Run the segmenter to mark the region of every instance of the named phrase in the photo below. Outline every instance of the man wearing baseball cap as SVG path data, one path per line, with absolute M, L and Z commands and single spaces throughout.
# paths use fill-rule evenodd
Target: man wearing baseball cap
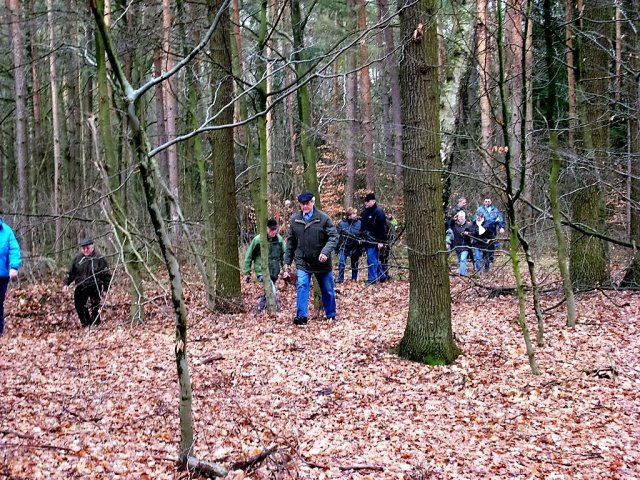
M 331 259 L 331 255 L 338 243 L 338 236 L 337 229 L 328 215 L 315 207 L 315 198 L 311 192 L 305 191 L 298 196 L 300 211 L 292 216 L 287 238 L 287 247 L 284 259 L 285 269 L 283 276 L 287 278 L 290 274 L 290 265 L 295 260 L 297 277 L 296 284 L 297 290 L 296 313 L 294 320 L 294 325 L 306 325 L 308 321 L 308 310 L 311 276 L 314 275 L 320 287 L 326 318 L 330 320 L 336 319 L 336 304 L 334 282 Z

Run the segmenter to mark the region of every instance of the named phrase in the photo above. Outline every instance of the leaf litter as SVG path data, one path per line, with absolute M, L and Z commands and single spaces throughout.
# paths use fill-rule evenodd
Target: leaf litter
M 188 348 L 193 395 L 194 456 L 229 466 L 275 446 L 278 451 L 251 471 L 232 471 L 227 479 L 383 479 L 562 478 L 581 479 L 640 478 L 640 382 L 639 295 L 628 292 L 589 293 L 578 296 L 579 321 L 576 329 L 566 329 L 563 308 L 554 309 L 545 318 L 545 346 L 535 348 L 542 375 L 531 375 L 516 318 L 518 305 L 514 297 L 487 298 L 486 290 L 470 287 L 465 279 L 453 278 L 452 285 L 453 332 L 463 355 L 448 367 L 431 367 L 399 359 L 392 351 L 403 335 L 408 305 L 408 284 L 398 281 L 367 287 L 361 282 L 346 282 L 338 288 L 338 319 L 331 322 L 311 316 L 307 327 L 294 327 L 295 289 L 279 284 L 283 312 L 273 315 L 254 311 L 261 289 L 256 283 L 242 286 L 247 314 L 223 315 L 208 311 L 195 281 L 187 287 L 190 322 Z M 92 479 L 189 478 L 175 467 L 179 439 L 178 390 L 174 356 L 175 320 L 163 293 L 149 285 L 148 298 L 163 298 L 147 305 L 147 323 L 132 326 L 127 320 L 128 306 L 125 291 L 116 286 L 110 293 L 100 327 L 81 329 L 70 298 L 57 294 L 60 286 L 53 283 L 12 287 L 5 305 L 8 325 L 1 340 L 0 479 Z M 543 309 L 558 304 L 558 293 L 543 297 Z M 536 319 L 530 314 L 528 327 L 535 333 Z

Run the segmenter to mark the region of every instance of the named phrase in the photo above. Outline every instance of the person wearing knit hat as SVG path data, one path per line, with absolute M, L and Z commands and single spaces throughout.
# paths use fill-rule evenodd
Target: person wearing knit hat
M 311 275 L 315 276 L 321 291 L 322 301 L 327 319 L 332 320 L 336 317 L 336 305 L 334 281 L 331 259 L 332 252 L 336 249 L 338 241 L 338 233 L 330 217 L 324 212 L 316 208 L 314 196 L 311 192 L 302 192 L 298 197 L 300 211 L 292 215 L 287 237 L 287 246 L 284 259 L 285 269 L 282 277 L 289 278 L 290 274 L 290 265 L 295 259 L 296 269 L 296 285 L 297 289 L 296 314 L 293 321 L 294 325 L 306 325 L 308 321 L 308 308 L 311 279 Z
M 364 209 L 361 215 L 361 235 L 365 243 L 365 249 L 367 256 L 367 279 L 366 284 L 369 285 L 379 282 L 383 282 L 387 280 L 387 276 L 380 261 L 380 250 L 387 244 L 388 236 L 386 222 L 387 222 L 385 213 L 377 204 L 375 193 L 371 192 L 366 194 L 364 201 Z
M 278 223 L 273 217 L 267 221 L 268 266 L 269 275 L 271 280 L 272 290 L 276 299 L 276 308 L 279 309 L 275 285 L 281 269 L 283 265 L 284 252 L 286 247 L 283 238 L 278 232 Z M 260 248 L 260 234 L 257 234 L 251 242 L 245 254 L 242 273 L 246 276 L 247 283 L 251 281 L 250 271 L 253 262 L 255 275 L 259 282 L 263 282 L 262 264 Z M 258 312 L 264 310 L 266 306 L 266 296 L 264 293 L 259 301 L 257 308 Z

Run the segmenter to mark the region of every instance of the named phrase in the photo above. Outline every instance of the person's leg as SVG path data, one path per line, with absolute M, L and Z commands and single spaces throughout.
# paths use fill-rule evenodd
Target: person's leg
M 372 246 L 366 246 L 367 262 L 367 282 L 372 283 L 376 281 L 378 277 L 379 273 L 378 268 L 378 249 L 376 245 Z
M 358 266 L 360 255 L 360 253 L 357 253 L 351 256 L 351 265 L 352 273 L 351 277 L 352 281 L 357 281 L 358 273 Z
M 101 300 L 100 293 L 98 289 L 94 286 L 92 286 L 89 291 L 91 310 L 90 325 L 99 325 L 101 322 L 100 314 Z
M 490 244 L 485 251 L 485 257 L 484 261 L 485 265 L 485 272 L 489 272 L 490 266 L 494 260 L 494 248 L 493 244 Z
M 458 273 L 461 275 L 466 275 L 467 273 L 467 266 L 468 250 L 465 249 L 457 252 L 458 256 Z
M 74 291 L 74 302 L 75 308 L 82 326 L 87 326 L 91 324 L 90 314 L 88 309 L 86 305 L 89 298 L 86 288 L 84 288 L 77 286 Z
M 321 291 L 321 295 L 326 317 L 329 319 L 335 318 L 336 314 L 336 304 L 334 284 L 332 272 L 325 272 L 323 273 L 316 273 L 315 276 L 318 282 Z
M 9 281 L 9 277 L 0 277 L 0 336 L 4 335 L 3 334 L 4 328 L 4 303 L 7 289 Z
M 475 263 L 475 270 L 477 273 L 481 272 L 482 267 L 483 251 L 483 250 L 477 247 L 473 247 L 473 251 Z
M 342 283 L 344 280 L 344 273 L 346 265 L 346 257 L 345 250 L 341 249 L 339 254 L 338 261 L 338 274 L 337 283 Z
M 296 318 L 308 318 L 308 310 L 310 286 L 311 277 L 309 273 L 301 269 L 297 269 L 297 276 L 296 285 L 297 289 L 296 310 Z

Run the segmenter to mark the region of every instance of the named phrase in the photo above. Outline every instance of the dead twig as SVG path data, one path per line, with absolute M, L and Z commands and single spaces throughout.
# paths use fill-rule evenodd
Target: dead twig
M 361 470 L 363 470 L 384 471 L 384 467 L 377 465 L 365 464 L 361 465 L 339 466 L 339 470 L 343 471 L 352 470 L 356 471 Z
M 272 454 L 277 451 L 277 447 L 274 446 L 265 450 L 259 454 L 249 458 L 248 460 L 244 461 L 235 462 L 230 466 L 229 470 L 248 470 L 254 467 L 261 462 L 267 458 Z

